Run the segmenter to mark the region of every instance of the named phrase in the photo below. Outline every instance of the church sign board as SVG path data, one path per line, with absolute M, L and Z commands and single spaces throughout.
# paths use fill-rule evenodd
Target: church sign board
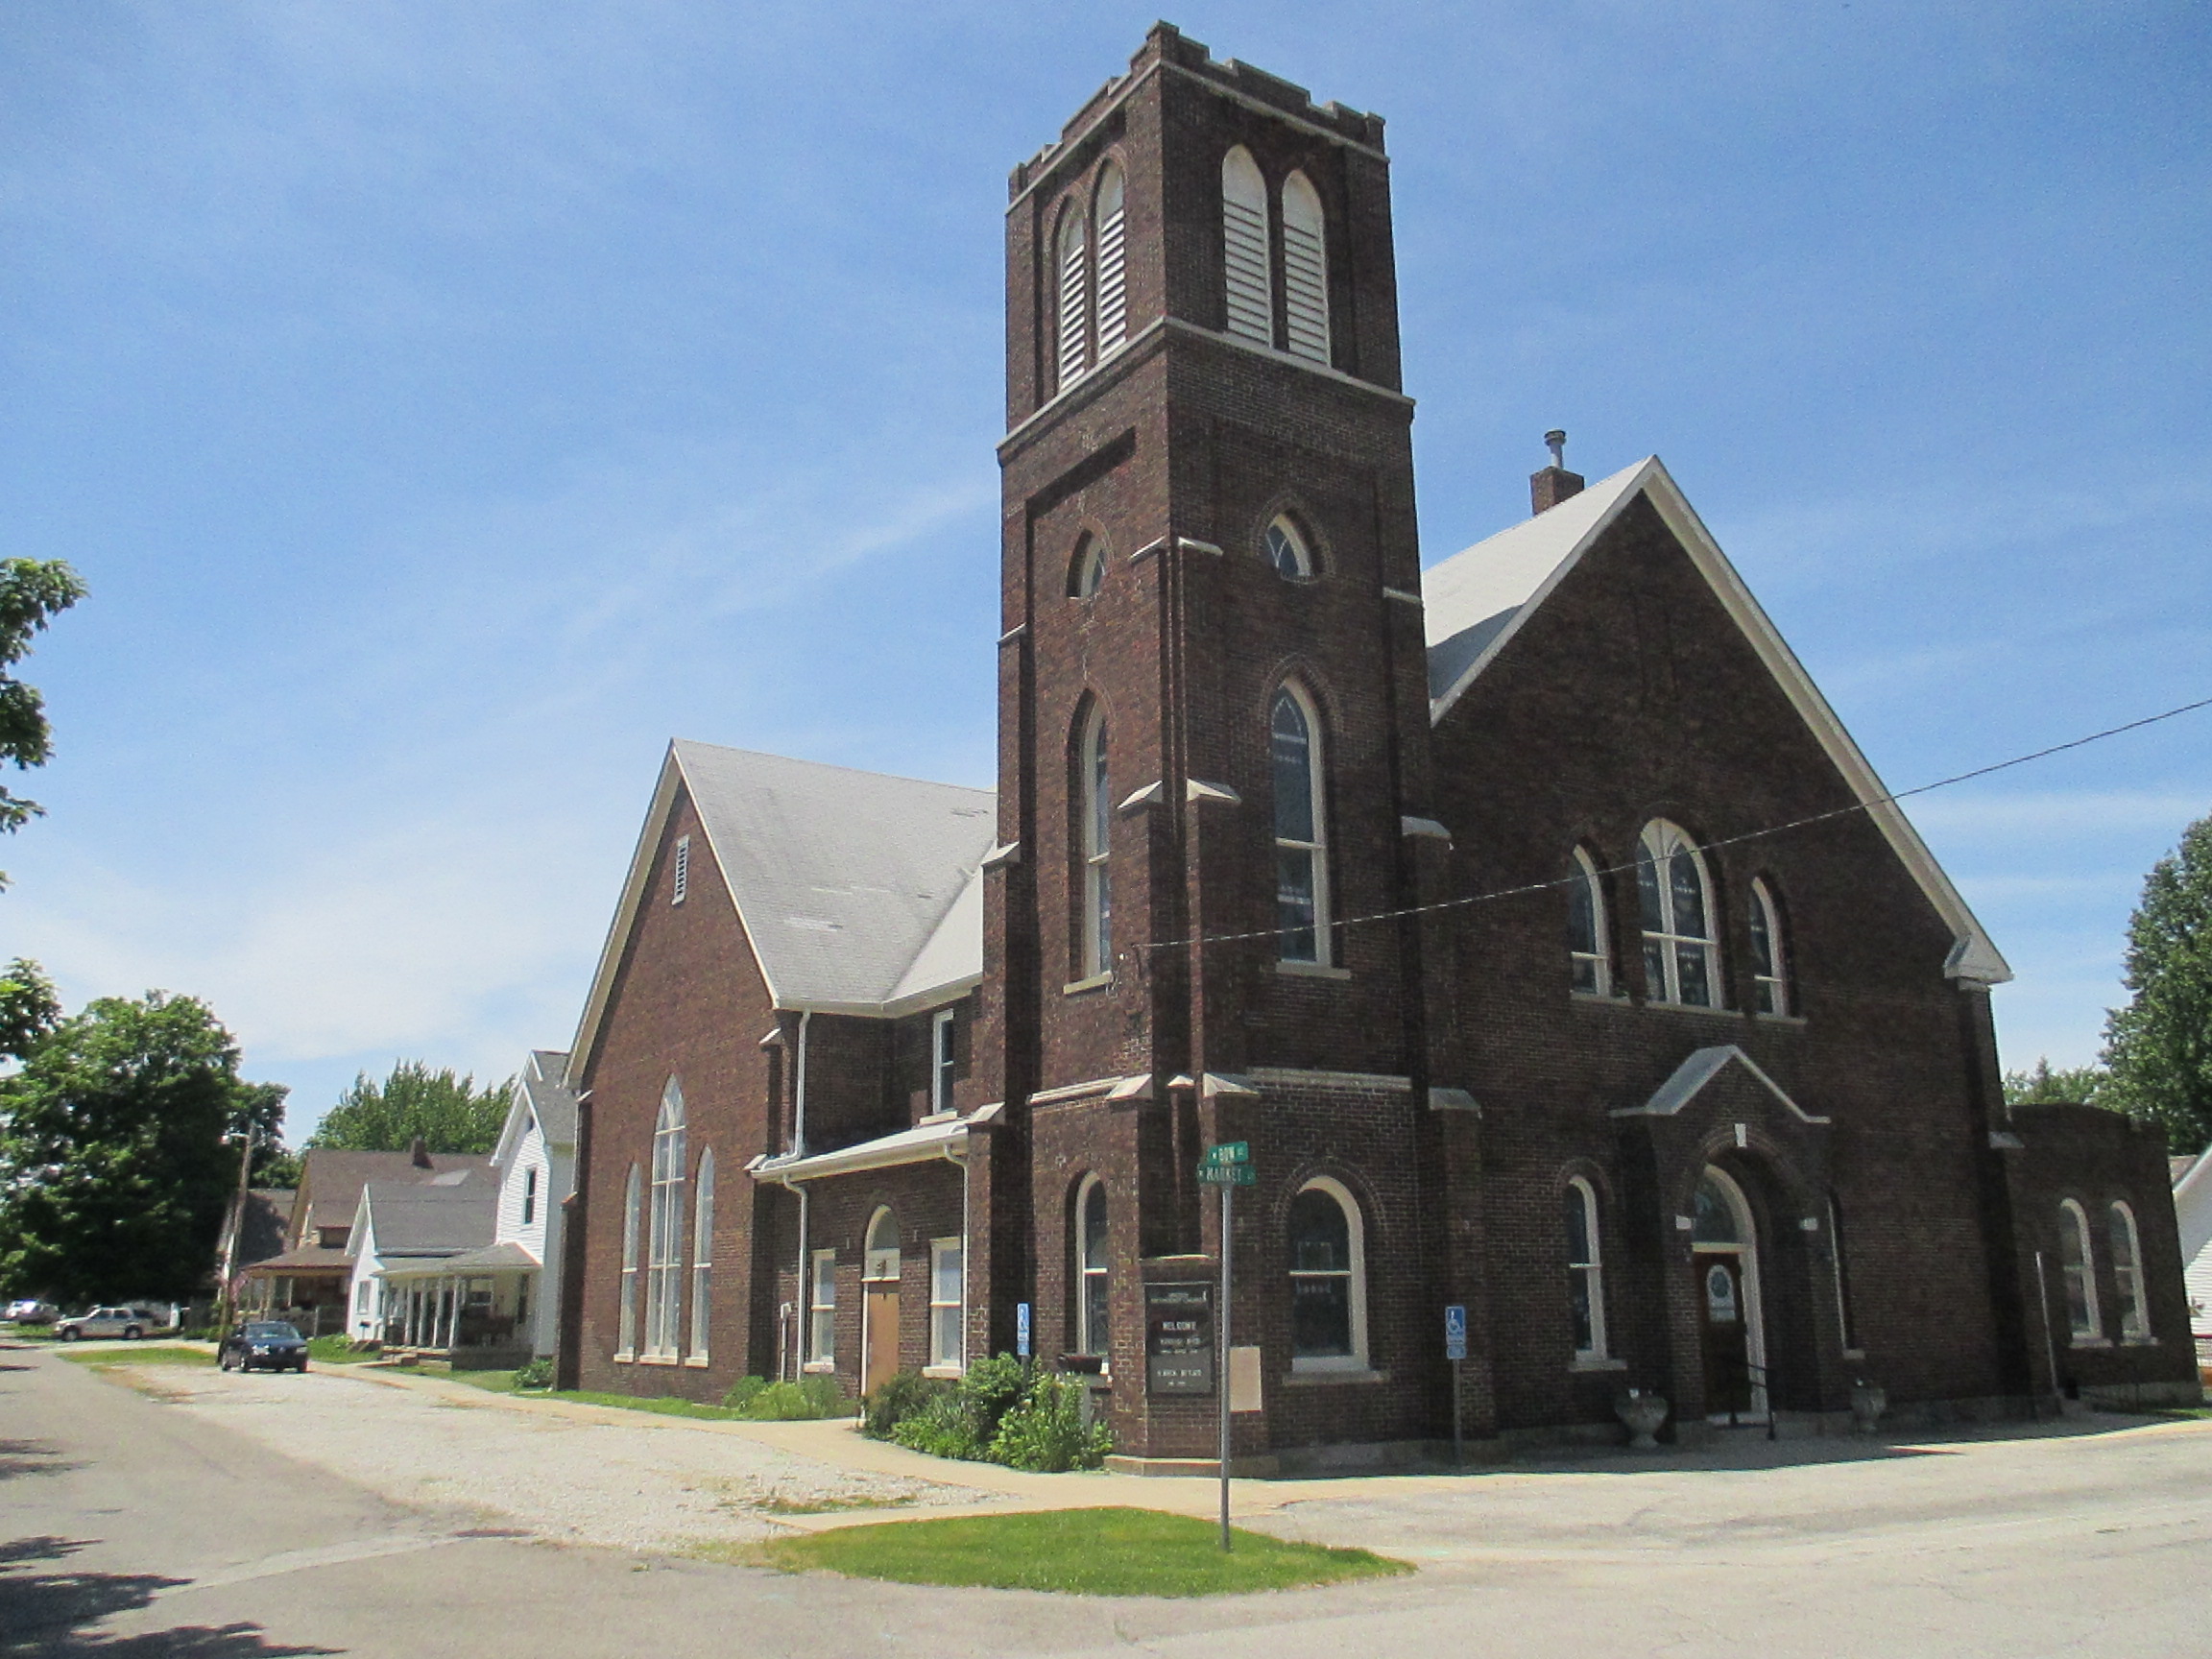
M 1147 1389 L 1152 1394 L 1212 1395 L 1215 1386 L 1215 1348 L 1213 1305 L 1214 1286 L 1204 1282 L 1149 1283 L 1145 1286 Z

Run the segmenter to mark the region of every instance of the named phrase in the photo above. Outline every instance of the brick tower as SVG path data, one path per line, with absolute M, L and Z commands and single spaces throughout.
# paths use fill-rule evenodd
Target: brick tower
M 1033 1301 L 1039 1354 L 1096 1354 L 1111 1377 L 1115 1431 L 1125 1453 L 1160 1458 L 1206 1455 L 1214 1402 L 1145 1385 L 1145 1284 L 1205 1279 L 1220 1240 L 1192 1166 L 1215 1140 L 1250 1141 L 1261 1182 L 1239 1197 L 1238 1280 L 1278 1288 L 1301 1247 L 1293 1208 L 1319 1187 L 1345 1190 L 1352 1236 L 1307 1246 L 1312 1296 L 1236 1295 L 1238 1341 L 1262 1348 L 1266 1409 L 1238 1420 L 1244 1450 L 1321 1438 L 1390 1439 L 1420 1431 L 1405 1368 L 1395 1389 L 1294 1388 L 1291 1323 L 1344 1326 L 1341 1363 L 1304 1371 L 1373 1377 L 1403 1341 L 1389 1298 L 1335 1306 L 1324 1259 L 1379 1247 L 1357 1218 L 1389 1214 L 1406 1296 L 1421 1294 L 1420 1116 L 1426 1082 L 1421 940 L 1401 924 L 1345 925 L 1416 902 L 1428 849 L 1428 709 L 1407 397 L 1402 393 L 1388 178 L 1381 119 L 1331 105 L 1157 25 L 1130 64 L 1011 179 L 1000 666 L 1000 847 L 990 864 L 977 1082 L 1010 1108 L 982 1183 L 993 1216 L 986 1342 L 1007 1348 L 1014 1304 Z

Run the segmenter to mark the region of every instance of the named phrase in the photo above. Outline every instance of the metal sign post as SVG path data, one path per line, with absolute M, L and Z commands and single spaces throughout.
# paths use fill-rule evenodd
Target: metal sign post
M 1465 1305 L 1448 1305 L 1445 1310 L 1445 1331 L 1446 1356 L 1452 1366 L 1453 1389 L 1453 1424 L 1455 1465 L 1464 1465 L 1463 1420 L 1461 1394 L 1462 1364 L 1467 1353 L 1467 1320 Z
M 1200 1183 L 1217 1185 L 1220 1190 L 1220 1240 L 1221 1263 L 1217 1331 L 1218 1356 L 1215 1382 L 1218 1410 L 1218 1458 L 1221 1543 L 1224 1553 L 1233 1551 L 1230 1518 L 1231 1389 L 1232 1348 L 1231 1309 L 1233 1217 L 1233 1192 L 1236 1187 L 1256 1185 L 1248 1142 L 1218 1142 L 1204 1154 L 1197 1172 Z

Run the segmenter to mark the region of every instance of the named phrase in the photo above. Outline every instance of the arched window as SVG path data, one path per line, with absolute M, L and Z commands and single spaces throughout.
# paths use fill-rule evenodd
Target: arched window
M 1600 1230 L 1596 1193 L 1588 1181 L 1578 1176 L 1570 1179 L 1563 1194 L 1570 1309 L 1574 1331 L 1575 1358 L 1579 1360 L 1602 1359 L 1606 1354 Z
M 1639 842 L 1637 868 L 1644 948 L 1646 993 L 1648 999 L 1697 1006 L 1713 1006 L 1715 974 L 1709 887 L 1703 861 L 1692 842 L 1675 825 L 1656 820 L 1645 829 Z
M 2070 1333 L 2076 1342 L 2096 1340 L 2102 1334 L 2094 1269 L 2093 1248 L 2087 1216 L 2080 1203 L 2068 1198 L 2060 1203 L 2059 1254 Z
M 646 1288 L 645 1356 L 671 1359 L 676 1355 L 679 1327 L 686 1151 L 685 1103 L 679 1082 L 672 1077 L 665 1087 L 653 1140 Z
M 1226 319 L 1227 332 L 1271 347 L 1274 343 L 1270 247 L 1266 184 L 1250 153 L 1238 146 L 1229 151 L 1222 165 Z
M 1263 545 L 1267 559 L 1279 574 L 1289 580 L 1302 581 L 1310 580 L 1314 573 L 1313 560 L 1303 536 L 1294 522 L 1287 516 L 1280 516 L 1270 522 L 1263 536 Z
M 1292 172 L 1282 188 L 1286 346 L 1291 353 L 1326 364 L 1332 361 L 1328 281 L 1323 213 L 1320 199 L 1303 173 Z
M 1101 360 L 1125 343 L 1127 328 L 1125 249 L 1124 179 L 1119 167 L 1109 161 L 1101 173 L 1094 204 L 1097 272 L 1097 339 Z
M 1330 961 L 1329 905 L 1323 757 L 1315 713 L 1299 692 L 1287 685 L 1277 691 L 1270 715 L 1280 953 L 1284 960 L 1325 965 Z
M 1611 967 L 1604 899 L 1597 865 L 1585 850 L 1576 847 L 1567 886 L 1572 986 L 1575 991 L 1599 996 L 1611 994 Z
M 1754 1008 L 1761 1014 L 1785 1015 L 1791 1012 L 1787 979 L 1787 960 L 1780 913 L 1764 879 L 1753 881 L 1750 898 L 1750 939 L 1754 979 Z
M 1057 385 L 1063 390 L 1076 382 L 1085 372 L 1087 360 L 1086 327 L 1088 307 L 1086 217 L 1072 202 L 1064 208 L 1056 243 L 1057 318 Z
M 1079 1286 L 1076 1312 L 1076 1353 L 1104 1356 L 1109 1353 L 1109 1278 L 1107 1196 L 1103 1182 L 1094 1174 L 1083 1183 L 1076 1203 L 1076 1253 Z
M 2139 1235 L 2129 1205 L 2115 1200 L 2109 1207 L 2107 1215 L 2109 1242 L 2114 1265 L 2115 1286 L 2120 1305 L 2122 1340 L 2138 1341 L 2149 1338 L 2150 1329 L 2143 1288 Z
M 634 1163 L 630 1167 L 625 1190 L 616 1347 L 618 1356 L 626 1358 L 635 1356 L 637 1329 L 637 1300 L 641 1202 L 640 1168 Z
M 1094 704 L 1088 716 L 1079 752 L 1081 816 L 1079 843 L 1082 894 L 1081 975 L 1089 978 L 1109 973 L 1113 962 L 1111 913 L 1110 846 L 1112 805 L 1109 783 L 1107 730 L 1102 708 Z
M 1293 1199 L 1289 1213 L 1288 1242 L 1294 1370 L 1365 1369 L 1368 1361 L 1363 1238 L 1358 1207 L 1346 1188 L 1333 1179 L 1318 1177 L 1309 1181 Z
M 1104 549 L 1096 537 L 1085 534 L 1078 541 L 1070 566 L 1069 592 L 1071 597 L 1088 599 L 1099 590 L 1105 571 Z
M 691 1278 L 691 1300 L 688 1358 L 703 1363 L 709 1355 L 711 1262 L 714 1221 L 715 1159 L 711 1147 L 702 1153 L 697 1168 Z

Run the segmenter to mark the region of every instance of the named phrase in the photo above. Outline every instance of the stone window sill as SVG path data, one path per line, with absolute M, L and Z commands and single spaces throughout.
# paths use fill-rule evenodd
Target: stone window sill
M 1288 1386 L 1320 1386 L 1343 1384 L 1362 1384 L 1387 1382 L 1390 1373 L 1364 1367 L 1351 1368 L 1321 1368 L 1302 1369 L 1294 1359 L 1292 1372 L 1286 1381 Z
M 1757 1023 L 1790 1027 L 1804 1027 L 1808 1022 L 1803 1015 L 1785 1013 L 1780 1014 L 1755 1012 L 1752 1017 Z
M 1847 1360 L 1861 1361 L 1866 1358 L 1865 1350 L 1859 1348 L 1847 1347 L 1841 1350 L 1841 1358 Z
M 921 1374 L 926 1378 L 955 1380 L 965 1376 L 965 1366 L 960 1364 L 940 1364 L 926 1366 Z
M 682 1362 L 685 1366 L 696 1368 L 706 1368 L 710 1362 L 709 1357 L 705 1355 L 685 1356 Z
M 2128 1347 L 2158 1347 L 2158 1339 L 2148 1334 L 2142 1334 L 2129 1335 L 2122 1337 L 2122 1345 Z
M 636 1356 L 629 1352 L 618 1352 L 612 1356 L 613 1362 L 622 1364 L 628 1364 L 636 1362 Z
M 2104 1350 L 2114 1346 L 2109 1339 L 2101 1335 L 2095 1336 L 2085 1336 L 2076 1335 L 2071 1338 L 2070 1347 L 2076 1349 Z
M 1074 996 L 1111 986 L 1114 977 L 1112 972 L 1103 973 L 1064 984 L 1063 996 Z
M 655 1366 L 674 1366 L 679 1362 L 675 1356 L 645 1355 L 638 1358 L 637 1363 Z
M 1623 1358 L 1597 1357 L 1579 1357 L 1571 1363 L 1570 1370 L 1574 1373 L 1609 1373 L 1625 1372 L 1628 1363 Z
M 1274 970 L 1279 974 L 1289 976 L 1349 981 L 1353 976 L 1350 970 L 1332 965 L 1277 959 Z
M 1652 999 L 1647 999 L 1639 1004 L 1630 1003 L 1650 1011 L 1695 1018 L 1736 1021 L 1743 1018 L 1739 1011 L 1720 1006 L 1705 1006 Z
M 803 1362 L 802 1373 L 813 1375 L 834 1375 L 834 1359 L 818 1359 Z

